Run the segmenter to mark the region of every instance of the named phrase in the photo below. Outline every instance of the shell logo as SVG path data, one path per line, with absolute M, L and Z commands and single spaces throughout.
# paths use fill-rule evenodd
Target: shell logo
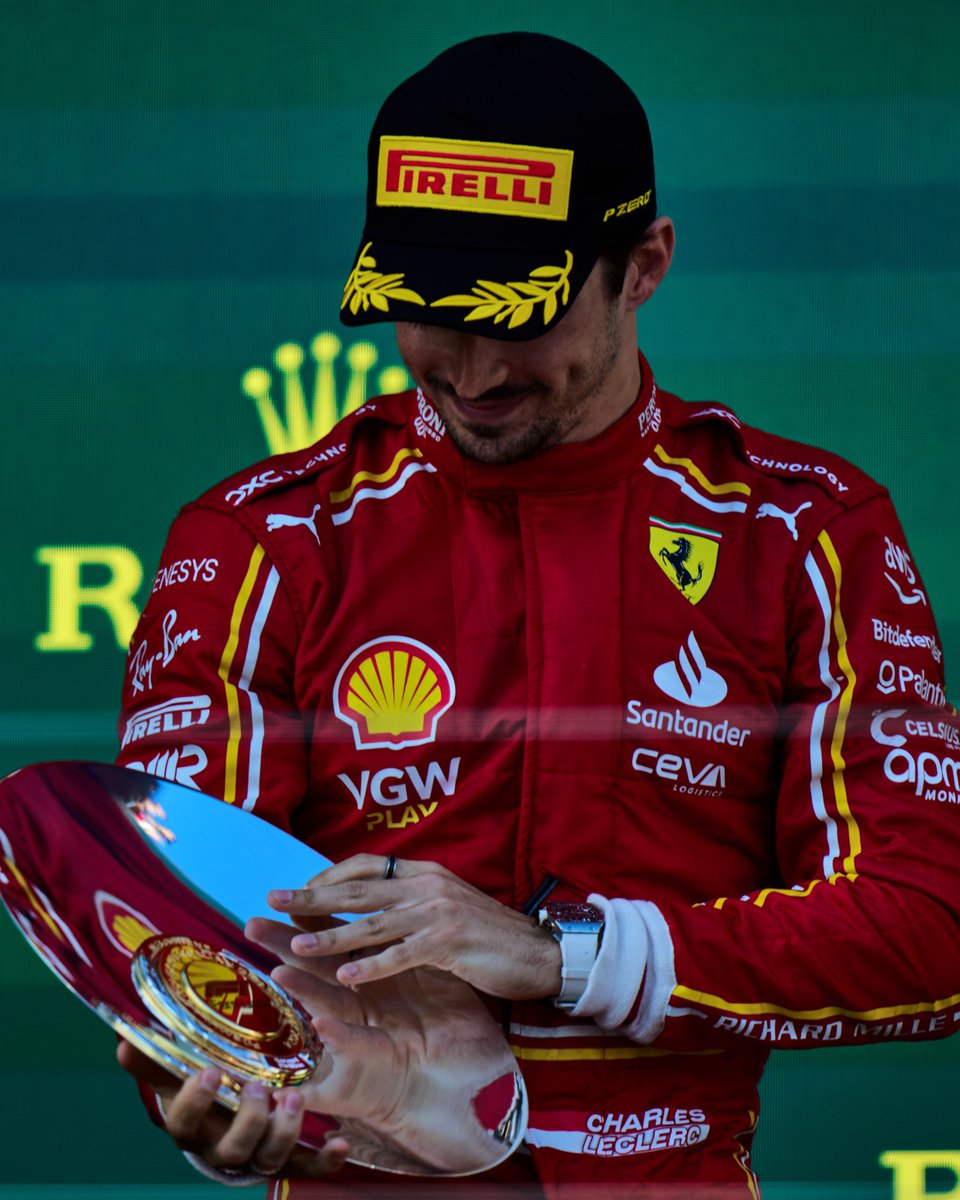
M 399 636 L 389 636 L 371 640 L 355 650 L 341 668 L 334 686 L 334 711 L 337 717 L 353 728 L 356 749 L 383 748 L 397 749 L 429 743 L 435 739 L 438 719 L 452 706 L 455 696 L 455 684 L 448 666 L 432 649 L 417 640 Z
M 102 929 L 113 946 L 130 959 L 142 943 L 161 932 L 148 918 L 118 898 L 99 889 L 94 896 L 97 913 Z

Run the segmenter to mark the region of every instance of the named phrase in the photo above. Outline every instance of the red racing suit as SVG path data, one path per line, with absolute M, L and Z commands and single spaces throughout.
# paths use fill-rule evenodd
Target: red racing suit
M 511 1005 L 510 1036 L 529 1088 L 531 1173 L 551 1195 L 562 1182 L 646 1195 L 645 1185 L 716 1186 L 732 1196 L 758 1196 L 748 1151 L 758 1112 L 757 1085 L 769 1049 L 949 1035 L 960 1011 L 960 726 L 943 693 L 942 653 L 927 598 L 885 490 L 840 458 L 745 427 L 726 406 L 684 403 L 658 390 L 644 360 L 642 389 L 632 409 L 601 435 L 506 467 L 478 464 L 459 455 L 431 403 L 417 391 L 375 400 L 346 419 L 322 442 L 239 473 L 184 509 L 174 524 L 127 662 L 119 760 L 243 805 L 338 860 L 361 851 L 439 862 L 505 904 L 521 908 L 547 875 L 558 880 L 552 899 L 625 898 L 655 905 L 650 954 L 620 979 L 620 1004 L 572 1017 L 546 1001 Z M 316 1186 L 291 1183 L 291 1198 Z

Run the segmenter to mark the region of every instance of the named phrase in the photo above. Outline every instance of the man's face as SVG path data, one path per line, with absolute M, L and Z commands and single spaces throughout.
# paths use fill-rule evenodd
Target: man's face
M 640 384 L 633 317 L 620 298 L 610 299 L 597 264 L 563 320 L 543 336 L 524 342 L 509 342 L 419 323 L 397 323 L 398 349 L 412 377 L 441 414 L 451 439 L 463 455 L 485 463 L 509 463 L 529 457 L 559 443 L 585 440 L 603 430 L 621 415 L 635 398 Z

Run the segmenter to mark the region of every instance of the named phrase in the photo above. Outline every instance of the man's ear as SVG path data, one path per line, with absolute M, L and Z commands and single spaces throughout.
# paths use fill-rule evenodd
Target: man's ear
M 676 238 L 673 222 L 669 217 L 662 216 L 655 219 L 647 229 L 643 240 L 632 249 L 626 268 L 623 296 L 628 312 L 638 308 L 650 298 L 666 274 L 671 264 Z

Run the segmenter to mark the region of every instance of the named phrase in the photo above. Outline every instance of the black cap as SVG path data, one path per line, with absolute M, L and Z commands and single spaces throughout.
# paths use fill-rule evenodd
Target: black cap
M 395 89 L 380 110 L 369 140 L 366 222 L 360 248 L 344 290 L 340 316 L 347 326 L 380 321 L 420 321 L 501 339 L 524 340 L 543 334 L 564 316 L 604 248 L 639 239 L 656 214 L 652 146 L 645 112 L 630 88 L 611 68 L 581 48 L 544 34 L 510 33 L 475 38 L 451 47 Z

